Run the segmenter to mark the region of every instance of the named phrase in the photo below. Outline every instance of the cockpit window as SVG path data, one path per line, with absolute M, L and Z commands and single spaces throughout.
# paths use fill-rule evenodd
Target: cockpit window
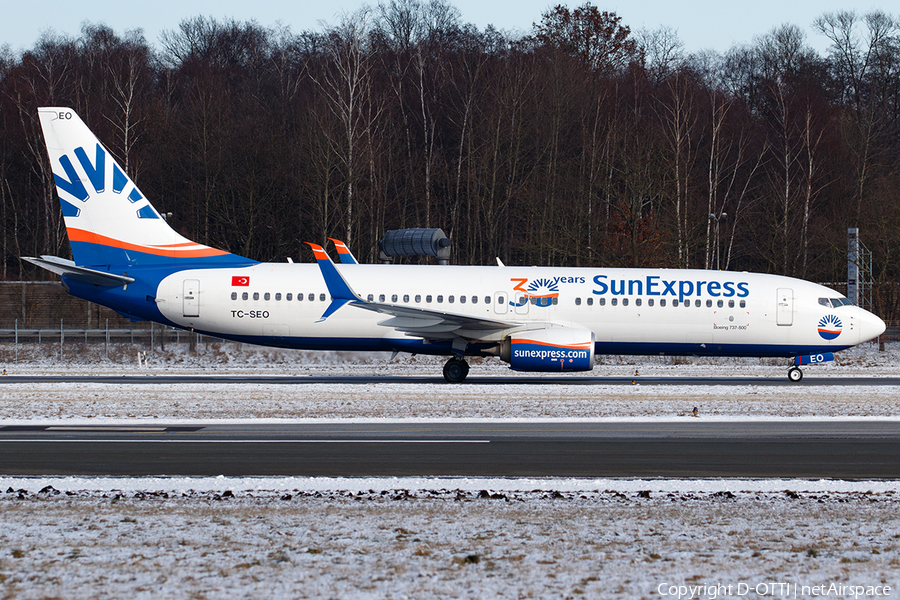
M 818 303 L 823 306 L 837 308 L 841 306 L 852 305 L 852 303 L 849 299 L 845 298 L 819 298 Z

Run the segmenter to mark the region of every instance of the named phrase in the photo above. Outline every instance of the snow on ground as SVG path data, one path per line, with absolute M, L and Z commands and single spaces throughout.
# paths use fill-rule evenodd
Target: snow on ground
M 622 492 L 614 489 L 573 492 L 526 491 L 522 492 L 468 491 L 453 489 L 344 492 L 295 491 L 153 492 L 18 492 L 0 493 L 0 590 L 8 598 L 233 598 L 612 598 L 815 597 L 802 586 L 834 586 L 830 598 L 895 597 L 900 580 L 900 499 L 896 493 L 800 492 Z M 720 591 L 680 594 L 677 587 L 690 585 Z
M 813 598 L 900 598 L 900 483 L 893 481 L 484 479 L 172 478 L 0 478 L 0 598 L 490 598 Z M 103 346 L 65 347 L 63 360 L 53 354 L 59 347 L 21 347 L 17 363 L 9 345 L 0 348 L 0 367 L 11 374 L 186 374 L 197 373 L 297 375 L 296 384 L 66 384 L 0 385 L 0 424 L 29 421 L 157 419 L 161 420 L 457 418 L 682 418 L 696 405 L 702 418 L 900 418 L 900 391 L 894 386 L 641 386 L 646 376 L 785 376 L 785 361 L 604 357 L 590 376 L 635 377 L 635 385 L 536 385 L 521 374 L 523 383 L 446 385 L 440 382 L 442 358 L 366 356 L 278 351 L 211 343 L 194 355 L 178 348 L 150 355 L 149 365 L 141 370 L 130 349 L 115 348 L 108 362 Z M 807 376 L 894 376 L 900 365 L 900 348 L 890 344 L 884 353 L 869 345 L 840 355 L 838 363 L 807 368 Z M 304 375 L 348 374 L 433 376 L 435 383 L 304 384 Z M 473 361 L 471 377 L 515 375 L 497 361 Z
M 295 375 L 295 383 L 217 384 L 213 395 L 208 384 L 164 384 L 126 385 L 91 383 L 31 384 L 27 387 L 0 385 L 0 416 L 9 421 L 44 419 L 222 419 L 255 418 L 280 419 L 315 418 L 563 418 L 682 417 L 698 406 L 700 417 L 900 417 L 900 386 L 771 386 L 641 385 L 641 377 L 676 376 L 719 376 L 785 378 L 784 361 L 752 359 L 692 359 L 665 357 L 604 357 L 589 377 L 630 377 L 635 385 L 534 384 L 547 376 L 514 373 L 497 360 L 472 361 L 471 377 L 512 377 L 522 382 L 503 385 L 471 382 L 455 386 L 444 384 L 441 374 L 443 357 L 404 356 L 390 363 L 389 356 L 272 350 L 235 344 L 212 344 L 194 355 L 181 348 L 151 355 L 147 368 L 139 368 L 136 360 L 118 363 L 105 360 L 101 346 L 91 346 L 71 360 L 60 360 L 50 345 L 39 361 L 0 364 L 10 374 L 144 374 L 148 376 L 181 374 L 266 375 Z M 854 376 L 886 377 L 900 373 L 900 344 L 890 344 L 884 353 L 871 344 L 838 355 L 839 361 L 807 368 L 807 375 L 834 378 Z M 304 376 L 339 374 L 432 377 L 435 383 L 305 383 Z M 118 348 L 113 355 L 122 360 L 131 354 Z M 37 353 L 42 348 L 21 349 L 20 355 Z M 10 357 L 9 345 L 0 351 L 0 357 Z
M 212 389 L 210 384 L 161 384 L 123 385 L 99 383 L 29 384 L 26 390 L 15 386 L 0 386 L 0 413 L 7 424 L 28 420 L 81 420 L 102 421 L 128 419 L 175 420 L 354 418 L 359 419 L 458 419 L 687 417 L 696 406 L 701 418 L 870 417 L 900 417 L 900 386 L 718 386 L 594 385 L 464 384 L 460 385 L 389 383 L 346 384 L 298 383 L 290 384 L 218 384 Z
M 60 344 L 51 342 L 22 344 L 0 343 L 0 369 L 6 369 L 11 374 L 68 374 L 73 373 L 90 374 L 215 373 L 281 375 L 320 375 L 350 372 L 361 375 L 411 375 L 441 378 L 441 369 L 447 357 L 401 354 L 392 361 L 389 353 L 368 353 L 285 350 L 216 340 L 199 344 L 193 353 L 185 344 L 170 344 L 165 351 L 148 352 L 146 347 L 136 344 L 111 344 L 108 351 L 103 343 L 65 342 L 60 356 Z M 637 370 L 644 376 L 762 376 L 783 377 L 792 362 L 788 359 L 731 358 L 725 357 L 617 356 L 597 356 L 593 371 L 574 376 L 611 377 L 629 377 Z M 809 376 L 896 376 L 900 367 L 900 342 L 888 342 L 882 352 L 874 342 L 836 353 L 834 362 L 804 367 Z M 469 358 L 472 377 L 491 376 L 541 377 L 540 374 L 518 374 L 497 358 Z M 139 367 L 138 352 L 146 359 L 146 368 Z M 557 377 L 555 373 L 546 376 Z

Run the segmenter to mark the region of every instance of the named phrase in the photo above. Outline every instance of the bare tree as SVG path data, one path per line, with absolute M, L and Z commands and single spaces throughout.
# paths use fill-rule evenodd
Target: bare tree
M 354 217 L 354 186 L 360 174 L 358 165 L 361 142 L 380 115 L 380 110 L 372 111 L 367 109 L 366 103 L 371 100 L 371 72 L 373 65 L 373 58 L 369 42 L 370 16 L 368 10 L 364 9 L 344 15 L 340 24 L 329 32 L 326 39 L 327 66 L 322 72 L 313 74 L 313 79 L 328 101 L 328 106 L 339 122 L 341 130 L 340 137 L 335 137 L 329 129 L 322 131 L 329 138 L 332 149 L 340 158 L 345 168 L 346 184 L 345 206 L 344 210 L 346 230 L 345 236 L 347 243 L 352 243 L 355 224 Z
M 850 118 L 846 120 L 849 127 L 846 135 L 853 158 L 856 173 L 855 198 L 855 220 L 859 220 L 863 202 L 874 167 L 881 159 L 889 144 L 879 143 L 879 138 L 887 134 L 885 125 L 889 114 L 889 97 L 896 92 L 890 81 L 898 75 L 896 47 L 900 44 L 900 21 L 881 11 L 868 12 L 862 19 L 853 11 L 841 11 L 824 14 L 814 21 L 814 28 L 831 41 L 831 58 L 838 85 Z

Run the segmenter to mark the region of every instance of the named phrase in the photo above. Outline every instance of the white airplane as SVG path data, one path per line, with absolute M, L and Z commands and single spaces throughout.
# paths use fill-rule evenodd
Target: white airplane
M 40 117 L 74 260 L 48 256 L 25 259 L 60 275 L 70 294 L 113 309 L 124 316 L 245 343 L 300 349 L 402 352 L 450 356 L 443 370 L 447 382 L 463 382 L 469 371 L 465 356 L 497 356 L 518 371 L 555 372 L 592 370 L 595 354 L 794 357 L 788 376 L 793 382 L 802 379 L 801 365 L 832 360 L 834 352 L 871 340 L 885 331 L 884 321 L 829 288 L 805 281 L 775 275 L 697 270 L 477 266 L 359 265 L 342 243 L 337 243 L 342 262 L 336 266 L 322 247 L 311 243 L 317 264 L 263 263 L 190 241 L 173 230 L 71 108 L 39 108 Z

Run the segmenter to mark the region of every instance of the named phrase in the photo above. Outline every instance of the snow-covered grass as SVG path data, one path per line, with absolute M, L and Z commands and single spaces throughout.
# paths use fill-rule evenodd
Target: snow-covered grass
M 318 492 L 300 490 L 187 492 L 8 492 L 0 495 L 0 589 L 7 598 L 245 598 L 661 598 L 671 585 L 733 586 L 730 597 L 807 597 L 811 595 L 774 594 L 763 584 L 891 586 L 889 597 L 895 597 L 900 578 L 900 499 L 893 491 L 870 493 L 851 492 L 745 491 L 708 493 L 601 490 L 575 492 L 543 491 L 472 491 L 452 489 Z M 872 597 L 854 593 L 829 593 L 830 598 Z M 679 597 L 711 598 L 709 594 L 685 594 Z
M 120 385 L 101 383 L 80 383 L 30 384 L 25 388 L 0 384 L 0 413 L 7 424 L 28 420 L 105 420 L 142 419 L 174 421 L 191 420 L 335 418 L 374 419 L 623 418 L 687 417 L 696 406 L 701 418 L 870 417 L 900 417 L 900 386 L 727 386 L 581 385 L 477 384 L 449 385 L 441 383 L 412 385 L 404 383 L 332 384 L 299 382 L 290 384 L 249 383 Z
M 63 419 L 220 419 L 253 418 L 282 419 L 313 418 L 583 418 L 686 416 L 697 406 L 701 417 L 900 417 L 900 386 L 773 386 L 641 385 L 642 376 L 690 376 L 785 377 L 784 361 L 765 359 L 690 359 L 674 357 L 603 357 L 589 377 L 629 377 L 635 385 L 591 385 L 567 384 L 533 385 L 539 375 L 514 373 L 497 360 L 473 360 L 471 377 L 512 377 L 520 382 L 502 385 L 471 382 L 453 387 L 442 382 L 441 369 L 444 358 L 403 355 L 391 363 L 388 355 L 286 351 L 230 344 L 210 344 L 210 348 L 191 354 L 182 347 L 150 356 L 147 366 L 139 367 L 137 360 L 121 363 L 108 362 L 99 354 L 103 346 L 91 346 L 74 361 L 60 359 L 51 352 L 35 362 L 0 363 L 9 374 L 195 374 L 247 374 L 296 376 L 291 384 L 255 383 L 217 384 L 212 394 L 209 384 L 145 384 L 128 386 L 96 383 L 30 384 L 27 388 L 0 385 L 0 412 L 6 420 Z M 887 352 L 880 352 L 871 344 L 839 354 L 837 362 L 807 368 L 807 375 L 834 378 L 849 376 L 892 376 L 900 373 L 900 344 L 889 344 Z M 306 383 L 303 376 L 340 374 L 432 377 L 435 383 Z
M 186 344 L 170 344 L 165 351 L 148 352 L 146 347 L 136 344 L 112 344 L 108 352 L 102 343 L 65 342 L 61 356 L 59 343 L 23 344 L 0 343 L 0 368 L 11 374 L 95 374 L 210 373 L 285 375 L 323 375 L 348 372 L 361 375 L 412 375 L 441 378 L 441 369 L 447 357 L 401 354 L 392 361 L 390 353 L 331 352 L 276 349 L 215 340 L 199 344 L 192 353 Z M 593 371 L 575 376 L 607 377 L 631 377 L 636 370 L 643 376 L 760 376 L 783 377 L 791 363 L 789 359 L 755 358 L 646 356 L 604 356 L 598 356 Z M 900 343 L 891 342 L 882 353 L 874 342 L 837 353 L 835 362 L 806 367 L 807 374 L 818 376 L 894 376 L 900 373 Z M 469 359 L 472 369 L 469 376 L 511 376 L 534 377 L 540 374 L 517 374 L 498 358 L 478 359 Z M 139 364 L 138 352 L 145 353 Z

